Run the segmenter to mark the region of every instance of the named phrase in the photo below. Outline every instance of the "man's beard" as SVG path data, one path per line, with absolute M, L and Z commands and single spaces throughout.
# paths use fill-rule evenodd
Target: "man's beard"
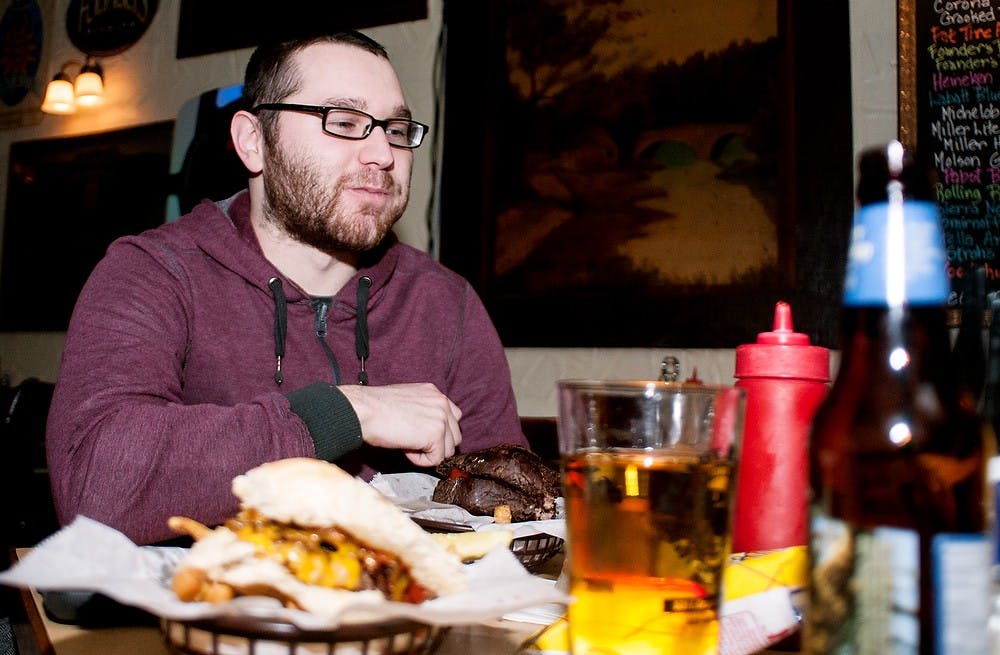
M 289 157 L 279 148 L 272 148 L 264 181 L 265 202 L 265 216 L 296 240 L 329 254 L 346 251 L 365 252 L 377 246 L 402 214 L 406 205 L 406 189 L 401 189 L 394 179 L 386 172 L 365 169 L 355 174 L 339 176 L 332 184 L 322 181 L 316 167 L 304 158 L 296 161 Z M 382 189 L 387 194 L 385 202 L 365 202 L 353 209 L 347 207 L 343 194 L 345 188 L 359 186 Z

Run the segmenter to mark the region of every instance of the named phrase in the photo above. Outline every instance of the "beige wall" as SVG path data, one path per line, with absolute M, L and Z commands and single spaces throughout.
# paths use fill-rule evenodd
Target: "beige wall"
M 206 90 L 240 82 L 249 49 L 179 60 L 175 56 L 179 2 L 161 2 L 155 20 L 143 38 L 125 53 L 103 60 L 108 98 L 104 108 L 67 117 L 35 116 L 36 125 L 0 130 L 0 180 L 7 180 L 9 144 L 17 141 L 107 131 L 133 125 L 173 119 L 184 101 Z M 513 348 L 507 350 L 521 415 L 544 416 L 555 414 L 555 380 L 568 377 L 655 377 L 659 372 L 659 361 L 667 354 L 679 357 L 685 377 L 697 366 L 699 377 L 709 383 L 732 383 L 732 350 L 634 349 L 547 349 Z M 854 152 L 896 136 L 895 0 L 851 0 L 854 137 Z M 434 65 L 442 17 L 442 0 L 428 0 L 430 15 L 426 20 L 365 30 L 388 48 L 401 77 L 415 115 L 426 122 L 433 120 L 435 92 Z M 64 335 L 59 333 L 0 333 L 0 371 L 15 382 L 29 376 L 55 381 Z M 411 203 L 397 229 L 403 241 L 427 249 L 431 230 L 431 163 L 434 149 L 425 146 L 417 151 Z M 69 0 L 53 0 L 58 27 L 49 41 L 48 80 L 64 60 L 80 57 L 66 37 L 62 26 Z M 5 205 L 6 185 L 0 182 L 0 213 Z

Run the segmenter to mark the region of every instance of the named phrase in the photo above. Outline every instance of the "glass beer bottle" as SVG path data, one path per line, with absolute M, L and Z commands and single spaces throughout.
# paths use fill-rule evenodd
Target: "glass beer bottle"
M 803 637 L 804 652 L 864 654 L 982 652 L 985 645 L 985 598 L 970 591 L 972 578 L 986 576 L 983 497 L 984 471 L 982 423 L 978 414 L 959 398 L 944 311 L 949 291 L 940 218 L 935 203 L 913 199 L 914 167 L 905 165 L 902 145 L 894 141 L 882 153 L 863 157 L 843 295 L 841 360 L 834 384 L 814 418 L 810 439 L 810 590 Z

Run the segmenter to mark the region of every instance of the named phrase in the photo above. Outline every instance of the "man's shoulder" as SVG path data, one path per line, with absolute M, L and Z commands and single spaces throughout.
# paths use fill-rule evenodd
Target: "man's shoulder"
M 205 200 L 191 210 L 192 211 L 176 219 L 134 235 L 127 235 L 118 239 L 119 243 L 139 246 L 143 249 L 161 249 L 178 250 L 195 249 L 207 240 L 213 240 L 219 236 L 220 226 L 228 222 L 223 204 Z
M 444 265 L 427 252 L 405 244 L 397 244 L 392 247 L 399 248 L 391 278 L 393 282 L 389 284 L 399 291 L 405 290 L 405 294 L 411 301 L 422 297 L 433 305 L 438 301 L 449 304 L 464 303 L 471 297 L 477 296 L 467 279 Z
M 440 278 L 442 282 L 452 283 L 463 287 L 468 284 L 465 278 L 436 260 L 432 255 L 425 251 L 401 242 L 395 242 L 389 250 L 394 253 L 396 273 L 401 273 L 409 275 L 426 275 Z

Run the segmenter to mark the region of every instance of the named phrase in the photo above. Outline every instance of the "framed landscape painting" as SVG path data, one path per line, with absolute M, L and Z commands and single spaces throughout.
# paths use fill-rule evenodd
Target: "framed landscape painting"
M 818 341 L 831 340 L 829 302 L 830 284 L 802 279 L 813 274 L 803 266 L 803 236 L 828 219 L 802 215 L 797 114 L 795 17 L 789 6 L 774 0 L 740 0 L 719 9 L 679 0 L 499 0 L 447 5 L 446 112 L 440 244 L 441 261 L 469 277 L 482 296 L 507 346 L 733 346 L 769 328 L 774 301 L 788 300 Z M 849 177 L 842 201 L 825 209 L 838 224 L 828 243 L 842 249 L 844 210 L 850 224 L 850 143 L 841 170 Z M 844 157 L 842 145 L 827 153 Z

